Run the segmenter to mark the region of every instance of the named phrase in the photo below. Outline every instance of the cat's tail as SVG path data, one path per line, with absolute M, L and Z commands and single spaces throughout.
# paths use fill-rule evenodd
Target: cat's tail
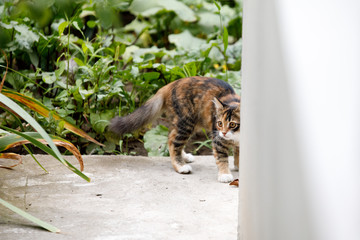
M 119 135 L 124 135 L 122 134 L 130 133 L 150 123 L 158 117 L 160 116 L 163 110 L 165 100 L 164 91 L 159 90 L 157 93 L 142 106 L 130 114 L 126 116 L 122 117 L 118 117 L 118 116 L 114 118 L 110 121 L 109 130 Z

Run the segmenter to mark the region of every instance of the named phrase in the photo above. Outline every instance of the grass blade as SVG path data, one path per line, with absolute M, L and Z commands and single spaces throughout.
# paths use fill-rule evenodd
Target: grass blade
M 31 150 L 24 144 L 23 145 L 23 146 L 28 153 L 30 154 L 33 159 L 45 172 L 45 173 L 49 173 L 48 172 L 36 158 L 33 154 Z
M 55 233 L 59 233 L 60 231 L 59 229 L 54 226 L 43 221 L 35 217 L 16 207 L 0 198 L 0 204 L 1 204 L 9 209 L 14 212 L 18 214 L 28 220 L 38 225 L 51 232 Z
M 3 127 L 5 129 L 11 132 L 21 136 L 30 141 L 37 144 L 41 149 L 45 149 L 44 151 L 52 155 L 71 170 L 78 175 L 87 181 L 90 181 L 90 179 L 80 171 L 77 169 L 64 159 L 52 140 L 49 136 L 36 120 L 31 117 L 28 113 L 12 100 L 6 96 L 0 93 L 0 101 L 5 105 L 11 109 L 17 114 L 21 116 L 26 121 L 40 134 L 50 147 L 49 148 L 43 144 L 36 140 L 28 139 L 28 136 L 25 135 L 12 129 L 7 128 Z
M 15 133 L 16 134 L 9 134 L 0 138 L 0 152 L 21 145 L 34 157 L 30 151 L 27 148 L 25 144 L 32 143 L 29 138 L 33 138 L 44 144 L 48 144 L 47 143 L 38 132 L 21 132 L 21 134 L 28 136 L 28 139 L 26 139 L 19 134 Z M 49 135 L 52 139 L 56 146 L 61 146 L 65 148 L 73 154 L 77 159 L 80 165 L 80 170 L 83 171 L 84 166 L 82 157 L 78 149 L 70 142 L 60 137 L 52 135 Z M 39 143 L 33 143 L 34 145 Z M 45 151 L 45 148 L 41 150 Z M 43 147 L 45 146 L 41 146 L 39 147 Z M 48 153 L 51 154 L 53 153 Z
M 61 155 L 60 154 L 61 158 L 59 158 L 57 154 L 53 151 L 53 149 L 48 147 L 40 141 L 33 137 L 28 133 L 22 133 L 12 129 L 3 126 L 0 128 L 3 128 L 8 131 L 18 135 L 27 140 L 33 144 L 37 147 L 49 154 L 58 160 L 72 171 L 87 181 L 90 182 L 90 178 L 88 177 L 75 167 L 67 161 L 63 159 Z M 7 149 L 7 147 L 5 143 L 4 145 L 0 145 L 1 146 L 0 151 Z M 50 142 L 45 139 L 41 139 L 44 141 L 48 144 Z M 80 164 L 81 168 L 83 168 L 82 160 L 81 159 Z M 55 146 L 53 141 L 50 139 L 51 143 Z M 6 137 L 4 137 L 0 139 L 4 139 Z M 60 141 L 55 139 L 55 141 Z M 34 134 L 38 134 L 40 133 L 36 133 Z M 62 145 L 65 147 L 67 146 Z M 41 137 L 43 137 L 42 134 Z
M 64 127 L 75 134 L 80 136 L 84 138 L 101 146 L 105 146 L 94 139 L 85 132 L 79 128 L 65 120 L 61 116 L 54 112 L 53 112 L 48 108 L 40 102 L 37 100 L 17 92 L 6 89 L 2 89 L 2 93 L 6 96 L 23 104 L 32 110 L 37 112 L 43 116 L 48 118 L 51 112 L 55 120 L 59 120 L 64 121 Z
M 17 114 L 21 116 L 26 121 L 46 140 L 53 151 L 60 160 L 64 163 L 64 161 L 62 158 L 62 156 L 57 148 L 54 144 L 49 136 L 36 120 L 31 117 L 27 112 L 12 100 L 6 96 L 1 93 L 0 94 L 0 102 L 1 102 L 5 105 L 11 109 Z

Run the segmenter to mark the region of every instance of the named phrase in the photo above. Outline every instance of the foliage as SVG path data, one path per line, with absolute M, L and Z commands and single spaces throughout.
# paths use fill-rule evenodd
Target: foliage
M 79 147 L 82 153 L 113 153 L 119 150 L 114 143 L 113 135 L 107 132 L 108 121 L 116 115 L 126 115 L 141 105 L 161 87 L 172 81 L 184 77 L 197 75 L 214 76 L 228 81 L 239 91 L 239 84 L 241 61 L 241 37 L 242 5 L 240 1 L 227 1 L 217 2 L 201 0 L 146 0 L 110 0 L 106 1 L 94 0 L 55 0 L 51 1 L 41 0 L 34 1 L 26 0 L 18 1 L 0 0 L 0 48 L 6 52 L 10 63 L 10 71 L 6 79 L 5 87 L 26 96 L 34 98 L 43 104 L 52 114 L 51 118 L 30 111 L 38 122 L 50 133 L 67 139 Z M 105 144 L 106 148 L 87 141 L 63 127 L 55 116 L 59 116 L 63 120 L 87 133 L 98 141 Z M 13 128 L 18 126 L 16 120 L 5 111 L 1 115 L 1 124 Z M 0 73 L 5 70 L 5 57 L 0 59 Z M 142 138 L 141 133 L 131 136 L 135 138 Z
M 198 144 L 199 146 L 197 148 L 193 150 L 193 154 L 195 154 L 201 149 L 199 148 L 206 147 L 210 149 L 212 149 L 212 141 L 207 135 L 205 129 L 202 129 L 203 132 L 206 137 L 206 140 L 202 141 L 198 141 L 194 142 L 194 144 Z
M 17 135 L 23 138 L 39 148 L 52 156 L 72 171 L 77 174 L 85 180 L 90 181 L 90 179 L 80 171 L 63 158 L 57 147 L 52 139 L 39 124 L 34 118 L 33 118 L 24 110 L 12 100 L 1 93 L 0 94 L 0 103 L 2 104 L 15 113 L 20 116 L 32 126 L 38 133 L 37 137 L 35 137 L 29 133 L 25 133 L 17 131 L 13 129 L 4 126 L 0 126 L 7 131 Z M 8 145 L 1 145 L 1 150 L 5 150 L 13 143 L 7 142 L 1 142 Z M 40 141 L 40 139 L 44 140 L 49 147 Z M 1 140 L 4 141 L 4 136 Z M 61 139 L 56 139 L 61 141 Z
M 148 152 L 149 157 L 150 156 L 169 156 L 169 151 L 167 141 L 168 143 L 168 128 L 162 125 L 157 125 L 156 127 L 146 132 L 144 136 L 144 140 L 145 144 L 144 143 L 145 148 Z
M 14 132 L 16 134 L 7 134 L 4 136 L 0 137 L 0 152 L 4 151 L 11 148 L 21 145 L 33 143 L 35 146 L 39 142 L 45 144 L 47 143 L 43 137 L 39 133 L 35 132 L 24 132 L 20 133 L 10 129 L 10 132 Z M 76 147 L 71 143 L 66 140 L 56 136 L 49 135 L 52 140 L 56 146 L 61 146 L 65 148 L 73 154 L 77 158 L 80 165 L 80 170 L 83 171 L 84 167 L 82 157 L 80 153 Z M 19 154 L 11 153 L 0 153 L 0 158 L 5 158 L 16 159 L 21 160 L 21 156 Z M 44 149 L 44 151 L 52 155 L 51 151 L 50 151 L 42 145 L 38 148 Z M 42 167 L 39 161 L 38 164 Z M 25 137 L 21 136 L 25 134 Z M 43 168 L 46 172 L 48 171 Z
M 0 126 L 8 132 L 1 131 L 3 133 L 7 133 L 7 135 L 0 138 L 0 151 L 8 149 L 15 146 L 15 145 L 31 143 L 50 155 L 56 159 L 72 171 L 84 179 L 90 181 L 88 177 L 64 159 L 55 145 L 60 145 L 65 147 L 72 152 L 78 158 L 82 171 L 83 169 L 83 162 L 80 154 L 75 146 L 66 140 L 54 136 L 50 137 L 39 124 L 35 119 L 31 117 L 28 113 L 11 99 L 6 96 L 2 93 L 0 93 L 0 105 L 15 118 L 17 122 L 21 122 L 17 116 L 20 116 L 32 126 L 37 132 L 20 132 L 4 126 Z M 44 222 L 29 214 L 17 208 L 4 200 L 0 199 L 0 204 L 8 208 L 16 213 L 46 229 L 52 232 L 59 232 L 59 229 L 49 224 Z M 19 155 L 11 153 L 1 153 L 0 158 L 20 159 Z M 0 92 L 1 92 L 5 77 L 4 77 L 0 87 Z M 34 157 L 30 151 L 26 148 L 43 169 L 45 170 L 41 165 Z M 46 146 L 47 143 L 50 147 Z M 8 134 L 9 131 L 12 134 Z

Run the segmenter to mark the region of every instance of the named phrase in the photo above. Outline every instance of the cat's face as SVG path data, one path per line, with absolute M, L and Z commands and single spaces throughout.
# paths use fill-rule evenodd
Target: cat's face
M 216 127 L 218 131 L 219 136 L 225 139 L 226 140 L 231 140 L 237 142 L 239 142 L 240 136 L 240 103 L 236 102 L 233 102 L 229 104 L 228 105 L 223 103 L 216 98 L 214 100 L 216 111 Z

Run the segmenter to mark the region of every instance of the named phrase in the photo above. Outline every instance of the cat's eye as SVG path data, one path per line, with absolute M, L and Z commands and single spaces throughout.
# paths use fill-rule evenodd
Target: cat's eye
M 222 122 L 220 121 L 217 122 L 218 127 L 222 127 Z
M 230 122 L 229 125 L 230 128 L 235 128 L 236 127 L 236 123 L 234 122 Z

